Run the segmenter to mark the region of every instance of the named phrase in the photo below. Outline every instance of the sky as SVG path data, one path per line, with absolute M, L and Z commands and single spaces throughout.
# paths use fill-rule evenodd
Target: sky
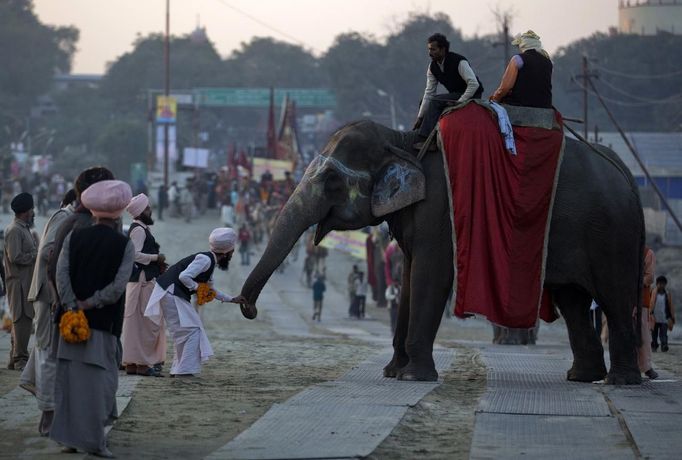
M 221 55 L 227 57 L 244 42 L 249 42 L 253 36 L 267 36 L 301 45 L 318 56 L 330 47 L 338 34 L 353 31 L 371 34 L 380 40 L 391 34 L 411 12 L 448 14 L 454 26 L 466 36 L 486 35 L 497 31 L 493 10 L 510 11 L 513 17 L 511 35 L 531 29 L 541 36 L 544 46 L 551 54 L 559 47 L 598 31 L 606 32 L 610 26 L 616 26 L 618 21 L 618 0 L 325 0 L 170 0 L 170 29 L 172 35 L 187 35 L 200 23 Z M 81 31 L 72 69 L 73 73 L 104 73 L 107 63 L 130 51 L 137 36 L 165 30 L 165 0 L 34 0 L 35 12 L 43 23 L 58 26 L 73 25 Z

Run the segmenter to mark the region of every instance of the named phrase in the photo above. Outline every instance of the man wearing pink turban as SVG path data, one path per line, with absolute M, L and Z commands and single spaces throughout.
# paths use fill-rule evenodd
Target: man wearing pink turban
M 215 298 L 223 302 L 246 303 L 243 298 L 226 295 L 213 287 L 213 272 L 216 266 L 222 270 L 227 270 L 234 251 L 237 235 L 231 227 L 215 228 L 209 236 L 209 245 L 210 251 L 193 254 L 181 260 L 172 266 L 163 274 L 157 278 L 157 282 L 146 308 L 145 315 L 159 325 L 163 318 L 174 341 L 174 356 L 170 373 L 172 377 L 190 377 L 201 373 L 201 364 L 212 356 L 213 352 L 198 312 L 190 303 L 192 295 L 196 293 L 200 283 L 207 283 L 216 293 Z
M 105 180 L 96 183 L 87 188 L 80 197 L 82 205 L 91 211 L 95 225 L 72 231 L 65 239 L 57 263 L 56 281 L 61 304 L 66 309 L 84 311 L 90 330 L 90 336 L 85 342 L 69 343 L 60 336 L 58 340 L 54 419 L 49 437 L 64 446 L 65 451 L 74 452 L 79 450 L 103 457 L 113 457 L 106 444 L 105 426 L 111 424 L 117 416 L 116 395 L 118 384 L 119 349 L 118 344 L 122 326 L 124 309 L 123 302 L 126 284 L 132 271 L 135 251 L 132 242 L 118 231 L 118 220 L 133 196 L 130 187 L 123 181 Z
M 143 315 L 155 284 L 155 280 L 166 267 L 164 255 L 160 253 L 160 247 L 149 229 L 154 223 L 148 197 L 142 193 L 132 198 L 127 210 L 134 220 L 129 229 L 129 236 L 135 248 L 135 261 L 130 279 L 126 286 L 125 313 L 121 338 L 123 352 L 122 360 L 125 365 L 127 374 L 136 374 L 146 376 L 161 376 L 161 364 L 165 359 L 166 351 L 165 328 L 163 322 L 158 325 Z

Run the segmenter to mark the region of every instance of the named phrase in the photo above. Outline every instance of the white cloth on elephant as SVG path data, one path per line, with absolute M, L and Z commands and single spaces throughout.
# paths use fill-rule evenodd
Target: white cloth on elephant
M 174 290 L 172 283 L 166 291 L 157 284 L 154 288 L 144 314 L 157 324 L 161 324 L 162 318 L 165 319 L 166 327 L 174 341 L 174 357 L 170 373 L 174 375 L 179 374 L 199 374 L 201 369 L 201 363 L 208 360 L 214 354 L 198 313 L 194 307 L 187 301 L 173 294 Z
M 506 149 L 514 155 L 517 155 L 512 125 L 505 108 L 496 102 L 490 102 L 490 107 L 495 111 L 497 115 L 500 132 L 504 138 Z

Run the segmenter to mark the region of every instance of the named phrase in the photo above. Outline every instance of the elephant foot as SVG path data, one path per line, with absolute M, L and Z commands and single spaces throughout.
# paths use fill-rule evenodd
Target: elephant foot
M 408 365 L 398 371 L 397 376 L 396 376 L 398 380 L 409 381 L 438 381 L 438 373 L 434 367 L 419 367 L 412 364 L 408 364 Z
M 612 369 L 607 375 L 605 380 L 606 384 L 613 385 L 636 385 L 642 383 L 642 379 L 641 374 L 638 370 L 636 371 L 618 371 Z
M 571 381 L 582 382 L 591 382 L 603 380 L 606 377 L 607 373 L 605 366 L 602 363 L 602 365 L 589 368 L 572 366 L 572 368 L 567 371 L 567 380 Z
M 385 378 L 396 378 L 403 367 L 407 364 L 407 360 L 405 360 L 405 363 L 401 365 L 399 360 L 394 358 L 383 368 L 383 374 Z

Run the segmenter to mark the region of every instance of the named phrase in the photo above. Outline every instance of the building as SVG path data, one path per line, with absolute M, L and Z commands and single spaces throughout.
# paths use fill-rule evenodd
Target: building
M 682 221 L 682 133 L 676 132 L 629 132 L 627 136 L 656 184 L 677 217 Z M 656 238 L 667 244 L 682 245 L 682 233 L 677 227 L 674 221 L 666 211 L 664 206 L 654 189 L 618 132 L 601 132 L 599 136 L 599 143 L 608 147 L 615 151 L 631 171 L 640 188 L 640 194 L 647 224 L 647 231 L 651 240 Z
M 682 0 L 621 0 L 619 6 L 619 32 L 624 34 L 653 35 L 660 33 L 682 34 Z

